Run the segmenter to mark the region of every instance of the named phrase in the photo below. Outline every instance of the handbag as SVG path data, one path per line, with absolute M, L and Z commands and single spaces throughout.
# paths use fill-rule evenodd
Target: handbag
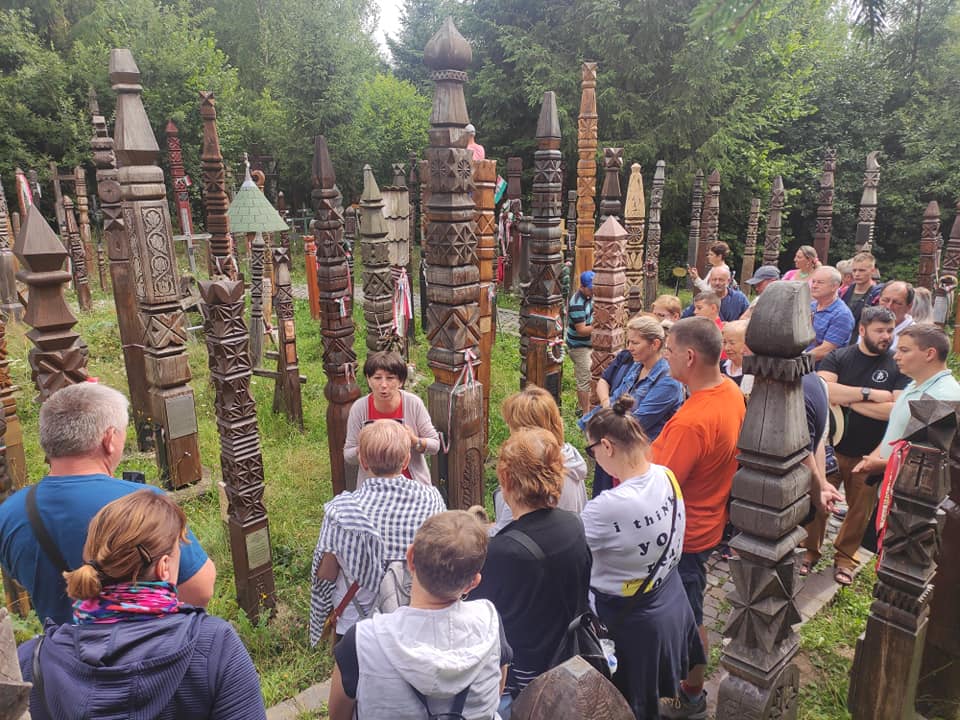
M 341 601 L 329 614 L 325 620 L 320 638 L 320 642 L 330 642 L 331 648 L 335 645 L 335 633 L 337 621 L 356 594 L 359 588 L 358 582 L 354 581 Z

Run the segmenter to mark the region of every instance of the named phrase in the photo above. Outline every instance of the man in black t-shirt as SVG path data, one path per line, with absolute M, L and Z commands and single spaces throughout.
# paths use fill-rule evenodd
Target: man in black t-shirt
M 869 454 L 882 439 L 895 398 L 909 382 L 909 378 L 901 374 L 888 350 L 892 340 L 896 317 L 885 307 L 865 307 L 862 313 L 858 330 L 859 338 L 857 344 L 833 350 L 821 362 L 818 373 L 827 382 L 830 404 L 845 407 L 845 428 L 842 438 L 834 446 L 840 477 L 834 476 L 833 481 L 844 485 L 848 511 L 835 540 L 834 579 L 843 586 L 852 583 L 852 570 L 857 566 L 856 553 L 876 502 L 878 477 L 852 471 L 864 454 Z M 826 514 L 819 510 L 814 520 L 808 527 L 805 562 L 812 566 L 819 558 L 826 522 Z

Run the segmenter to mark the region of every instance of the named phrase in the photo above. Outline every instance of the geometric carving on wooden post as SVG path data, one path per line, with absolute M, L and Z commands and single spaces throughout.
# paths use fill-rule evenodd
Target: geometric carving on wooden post
M 644 265 L 644 305 L 649 312 L 658 295 L 659 289 L 659 262 L 662 232 L 661 227 L 661 214 L 665 180 L 665 161 L 658 159 L 651 188 L 651 199 L 649 212 Z
M 941 504 L 950 487 L 950 450 L 956 434 L 958 402 L 945 402 L 926 395 L 909 403 L 912 417 L 904 434 L 912 445 L 895 480 L 871 609 L 864 634 L 858 640 L 851 673 L 848 706 L 854 717 L 887 720 L 914 717 L 914 703 L 930 612 L 930 600 L 935 591 L 932 582 L 937 568 L 940 534 L 945 518 Z
M 493 322 L 496 297 L 496 286 L 494 278 L 495 239 L 496 231 L 494 208 L 494 200 L 497 175 L 496 160 L 474 160 L 473 173 L 475 187 L 474 198 L 476 205 L 475 217 L 477 244 L 477 258 L 479 274 L 479 296 L 480 355 L 481 361 L 478 371 L 478 376 L 483 388 L 483 424 L 485 436 L 489 425 L 489 405 L 492 351 L 496 334 Z
M 774 178 L 771 190 L 771 198 L 768 212 L 763 253 L 763 265 L 777 265 L 779 257 L 782 238 L 781 230 L 782 224 L 782 211 L 785 199 L 785 192 L 781 175 Z
M 612 683 L 607 680 L 591 665 L 578 655 L 547 671 L 532 681 L 516 700 L 510 716 L 516 720 L 630 720 L 635 717 L 628 703 Z
M 274 248 L 273 252 L 276 281 L 275 307 L 278 323 L 278 362 L 273 407 L 273 412 L 284 412 L 288 420 L 303 430 L 303 417 L 301 393 L 301 378 L 297 353 L 293 298 L 290 271 L 290 250 L 288 242 L 282 242 L 280 247 Z M 286 232 L 280 236 L 286 239 Z
M 941 278 L 948 276 L 955 278 L 960 277 L 960 201 L 958 201 L 955 208 L 955 215 L 941 264 Z M 954 332 L 953 339 L 953 353 L 960 353 L 960 333 Z M 954 327 L 960 326 L 960 304 L 956 304 Z
M 941 232 L 940 211 L 937 201 L 932 201 L 927 204 L 923 217 L 919 249 L 919 259 L 918 286 L 934 291 L 938 282 L 937 261 L 942 240 Z
M 561 289 L 561 276 L 563 268 L 561 231 L 562 193 L 561 157 L 560 146 L 561 136 L 555 93 L 547 90 L 544 95 L 537 128 L 538 148 L 534 156 L 534 171 L 532 217 L 533 226 L 530 243 L 530 284 L 525 295 L 520 315 L 520 333 L 527 339 L 525 380 L 547 390 L 554 398 L 559 407 L 561 400 L 563 334 L 561 311 L 564 299 Z
M 520 258 L 522 249 L 519 228 L 522 215 L 522 157 L 507 157 L 507 176 L 506 201 L 501 208 L 501 213 L 509 212 L 509 223 L 505 226 L 508 230 L 508 236 L 503 242 L 507 251 L 505 259 L 505 274 L 503 286 L 505 290 L 510 291 L 515 283 L 519 284 Z
M 707 191 L 702 212 L 699 241 L 697 249 L 696 267 L 700 273 L 701 277 L 705 277 L 708 269 L 707 264 L 707 252 L 719 239 L 720 186 L 720 176 L 719 171 L 715 169 L 707 179 Z
M 581 99 L 578 121 L 577 207 L 576 273 L 572 279 L 572 291 L 579 289 L 579 274 L 594 267 L 595 206 L 598 134 L 598 120 L 596 96 L 597 70 L 597 62 L 584 62 L 582 66 Z
M 62 202 L 66 231 L 65 238 L 71 259 L 71 269 L 79 307 L 81 311 L 89 312 L 92 308 L 92 300 L 87 269 L 86 256 L 80 234 L 73 202 L 70 197 L 64 196 Z
M 407 267 L 410 261 L 410 229 L 409 216 L 410 206 L 409 191 L 406 185 L 405 168 L 402 163 L 393 163 L 392 168 L 394 174 L 392 184 L 382 189 L 383 213 L 387 231 L 386 239 L 387 243 L 391 277 L 394 289 L 392 300 L 395 308 L 391 314 L 391 323 L 397 330 L 397 344 L 404 359 L 409 359 L 407 343 L 408 327 L 410 320 L 406 312 L 408 307 L 412 317 L 412 297 L 410 277 L 407 273 Z
M 88 376 L 86 368 L 87 348 L 73 328 L 77 321 L 65 302 L 63 286 L 71 280 L 71 274 L 63 269 L 68 253 L 34 204 L 30 205 L 14 249 L 23 269 L 17 273 L 17 279 L 28 285 L 29 299 L 23 321 L 32 328 L 27 334 L 35 347 L 28 352 L 33 381 L 39 393 L 37 400 L 42 403 L 52 394 L 63 387 L 85 381 Z
M 863 191 L 860 204 L 855 240 L 856 252 L 871 251 L 873 242 L 878 200 L 877 195 L 881 169 L 877 159 L 879 151 L 871 151 L 866 158 L 866 166 L 863 183 Z
M 644 237 L 646 214 L 646 207 L 641 164 L 634 163 L 631 168 L 624 205 L 624 226 L 627 232 L 626 247 L 626 292 L 629 312 L 631 316 L 642 309 L 640 301 L 646 302 L 643 295 L 644 279 Z
M 760 198 L 752 198 L 748 219 L 746 234 L 744 251 L 740 276 L 740 282 L 745 283 L 752 278 L 755 269 L 760 205 Z
M 567 190 L 566 238 L 564 253 L 564 260 L 571 265 L 571 274 L 574 274 L 576 269 L 572 267 L 576 257 L 575 251 L 577 232 L 577 194 L 576 190 Z M 564 295 L 567 297 L 569 291 Z
M 312 200 L 315 217 L 313 232 L 316 246 L 323 364 L 327 379 L 324 394 L 327 401 L 326 420 L 333 492 L 335 496 L 356 482 L 356 466 L 345 467 L 343 449 L 345 443 L 347 419 L 352 405 L 360 396 L 360 390 L 356 382 L 357 359 L 354 349 L 355 329 L 353 319 L 353 298 L 348 264 L 342 245 L 343 220 L 336 210 L 335 174 L 324 135 L 315 138 L 312 172 Z
M 192 216 L 188 190 L 190 181 L 185 171 L 183 163 L 181 144 L 178 127 L 173 120 L 169 120 L 165 130 L 167 141 L 170 172 L 172 178 L 178 218 L 181 234 L 189 236 L 193 235 Z
M 822 174 L 820 179 L 814 238 L 814 246 L 817 251 L 817 255 L 822 263 L 827 264 L 832 232 L 832 227 L 835 181 L 834 177 L 837 160 L 837 150 L 833 148 L 826 148 L 824 152 Z
M 420 160 L 418 164 L 420 199 L 420 254 L 421 260 L 419 269 L 421 325 L 424 333 L 428 335 L 427 314 L 428 307 L 427 294 L 426 271 L 427 241 L 426 232 L 428 225 L 428 208 L 430 188 L 429 165 L 428 160 Z
M 303 237 L 308 299 L 311 316 L 313 320 L 320 320 L 319 289 L 317 282 L 317 250 L 312 231 L 308 231 Z
M 144 349 L 142 344 L 143 326 L 135 293 L 129 243 L 123 214 L 119 178 L 113 140 L 108 131 L 105 118 L 97 112 L 92 115 L 94 134 L 91 141 L 94 162 L 97 169 L 97 188 L 103 220 L 103 237 L 100 248 L 106 245 L 117 323 L 124 360 L 125 372 L 138 448 L 142 453 L 154 450 L 154 437 L 146 375 Z
M 0 312 L 5 313 L 10 322 L 18 322 L 23 318 L 24 309 L 18 298 L 15 276 L 16 266 L 16 261 L 11 249 L 15 240 L 10 222 L 9 210 L 1 180 L 0 182 Z
M 625 289 L 625 254 L 626 232 L 615 217 L 610 216 L 596 233 L 594 266 L 592 350 L 591 371 L 594 388 L 606 368 L 620 350 L 624 349 L 627 314 L 624 295 Z
M 621 219 L 623 209 L 620 182 L 620 175 L 623 165 L 623 148 L 606 147 L 604 151 L 604 180 L 602 186 L 598 225 L 602 225 L 608 217 L 612 216 Z
M 221 450 L 220 457 L 223 479 L 228 500 L 228 523 L 238 603 L 253 623 L 257 622 L 262 607 L 273 608 L 276 600 L 267 512 L 264 503 L 264 473 L 255 403 L 250 391 L 252 369 L 248 348 L 248 335 L 244 320 L 244 290 L 242 281 L 222 280 L 199 282 L 200 293 L 205 306 L 204 330 L 209 360 L 210 378 L 215 390 L 215 405 Z
M 691 267 L 696 266 L 698 257 L 704 194 L 703 190 L 704 170 L 697 169 L 692 190 L 691 219 L 688 231 L 687 258 L 687 265 Z M 689 287 L 694 288 L 692 277 L 688 277 Z
M 186 349 L 186 319 L 180 304 L 180 285 L 163 173 L 157 164 L 160 152 L 141 99 L 140 72 L 129 49 L 112 49 L 110 55 L 110 80 L 117 94 L 116 116 L 114 136 L 125 227 L 129 240 L 134 286 L 143 324 L 141 343 L 144 347 L 146 377 L 161 481 L 176 488 L 198 481 L 201 475 L 194 393 L 189 383 L 191 376 Z
M 394 280 L 391 272 L 390 255 L 391 243 L 387 236 L 388 230 L 383 214 L 384 205 L 380 190 L 370 165 L 364 165 L 363 191 L 360 204 L 360 255 L 363 266 L 362 281 L 364 301 L 364 314 L 367 328 L 366 343 L 369 351 L 396 349 L 400 341 L 393 327 L 393 312 Z
M 426 238 L 428 297 L 428 361 L 436 379 L 428 390 L 428 407 L 434 425 L 442 435 L 441 450 L 433 469 L 434 484 L 447 490 L 448 507 L 462 509 L 482 501 L 484 443 L 482 386 L 474 380 L 480 342 L 477 255 L 473 200 L 472 151 L 467 148 L 468 137 L 464 129 L 469 122 L 463 89 L 472 55 L 471 47 L 448 17 L 424 49 L 424 60 L 435 83 L 431 117 L 430 144 L 426 151 L 429 168 L 430 195 L 427 207 L 428 219 Z
M 723 635 L 730 640 L 724 647 L 720 662 L 729 673 L 720 683 L 717 720 L 739 720 L 743 718 L 796 718 L 799 672 L 793 660 L 799 648 L 799 639 L 791 627 L 801 619 L 794 599 L 800 587 L 795 548 L 807 533 L 799 526 L 809 507 L 810 472 L 803 463 L 809 442 L 801 380 L 804 374 L 814 371 L 811 357 L 802 351 L 813 338 L 809 289 L 805 283 L 774 283 L 760 296 L 747 331 L 747 342 L 754 354 L 744 359 L 744 371 L 755 375 L 754 386 L 738 442 L 740 467 L 733 480 L 730 520 L 739 531 L 730 544 L 738 553 L 729 563 L 735 588 L 728 597 L 732 607 Z
M 227 214 L 230 201 L 227 192 L 226 172 L 220 146 L 216 120 L 217 116 L 214 93 L 210 91 L 201 91 L 199 95 L 200 99 L 200 113 L 203 124 L 203 143 L 200 157 L 202 172 L 206 230 L 211 236 L 208 242 L 208 270 L 210 277 L 227 277 L 235 280 L 238 275 L 238 266 L 230 224 Z

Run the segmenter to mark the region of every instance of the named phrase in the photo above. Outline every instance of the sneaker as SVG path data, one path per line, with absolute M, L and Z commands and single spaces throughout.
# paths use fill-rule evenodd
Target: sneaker
M 661 698 L 659 708 L 661 718 L 672 719 L 706 720 L 707 714 L 706 689 L 695 699 L 690 698 L 680 689 L 676 698 Z

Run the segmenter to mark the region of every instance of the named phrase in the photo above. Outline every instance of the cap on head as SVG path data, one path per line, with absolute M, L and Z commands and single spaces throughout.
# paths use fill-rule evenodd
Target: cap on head
M 475 127 L 472 123 L 468 123 L 465 127 L 464 129 L 466 133 L 475 135 L 476 131 Z
M 752 276 L 746 283 L 752 286 L 768 280 L 779 280 L 781 276 L 778 268 L 771 265 L 764 265 L 757 269 Z
M 595 275 L 595 272 L 591 270 L 587 270 L 580 274 L 580 285 L 589 289 L 593 289 L 593 283 Z

